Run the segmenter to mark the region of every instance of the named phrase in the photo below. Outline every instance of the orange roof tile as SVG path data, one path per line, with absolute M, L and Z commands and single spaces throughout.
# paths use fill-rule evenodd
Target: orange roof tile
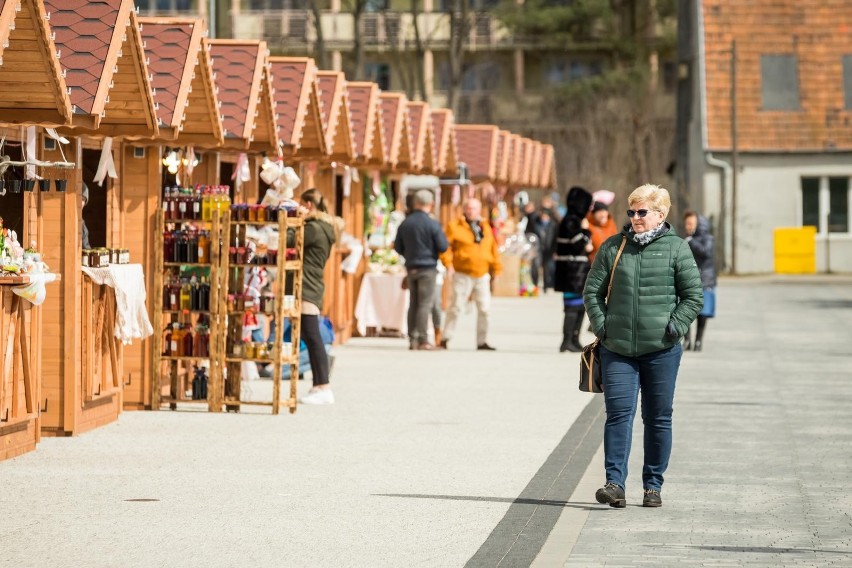
M 135 9 L 132 0 L 43 0 L 50 15 L 51 27 L 55 34 L 61 65 L 66 68 L 66 83 L 71 90 L 70 97 L 74 112 L 71 123 L 89 133 L 111 136 L 153 136 L 158 134 L 158 122 Z
M 435 169 L 434 157 L 435 153 L 435 140 L 430 107 L 428 103 L 422 102 L 408 102 L 408 109 L 410 117 L 412 147 L 413 153 L 413 166 L 416 171 L 421 171 L 425 173 L 432 173 Z
M 704 30 L 704 55 L 707 138 L 707 149 L 717 151 L 731 150 L 730 53 L 732 41 L 737 41 L 737 143 L 740 151 L 803 151 L 852 150 L 852 109 L 845 108 L 842 58 L 852 52 L 852 4 L 847 0 L 832 2 L 817 0 L 705 0 L 699 3 L 703 12 Z M 761 55 L 789 54 L 797 56 L 800 109 L 784 111 L 762 109 Z
M 278 116 L 279 135 L 283 143 L 284 154 L 289 157 L 302 158 L 320 158 L 327 157 L 329 153 L 323 123 L 317 76 L 318 71 L 314 59 L 301 57 L 270 57 L 275 108 Z
M 384 132 L 379 95 L 380 91 L 376 83 L 364 82 L 349 82 L 347 88 L 351 109 L 351 117 L 353 136 L 353 146 L 359 162 L 375 165 L 382 165 L 386 162 Z
M 546 189 L 551 189 L 556 186 L 555 163 L 555 151 L 554 146 L 549 144 L 543 146 L 541 166 L 541 178 L 539 184 L 540 187 Z
M 161 126 L 177 129 L 181 125 L 190 83 L 186 80 L 187 71 L 192 72 L 197 55 L 190 50 L 195 22 L 189 21 L 182 24 L 174 23 L 161 23 L 156 19 L 141 18 L 142 32 L 149 69 L 152 76 L 152 86 L 155 90 L 154 97 Z M 195 51 L 201 49 L 199 43 Z M 180 108 L 180 112 L 175 112 L 176 108 Z
M 496 159 L 499 128 L 492 125 L 456 125 L 455 129 L 458 145 L 459 161 L 467 164 L 470 178 L 477 183 L 486 181 L 493 182 L 496 178 Z
M 500 182 L 505 183 L 509 183 L 510 173 L 510 165 L 512 153 L 512 135 L 509 131 L 501 130 L 498 137 L 497 170 L 496 178 Z
M 350 108 L 345 77 L 342 72 L 332 71 L 318 71 L 318 77 L 319 87 L 326 127 L 326 142 L 331 154 L 331 159 L 349 161 L 355 156 L 352 141 Z
M 34 84 L 41 84 L 45 87 L 37 90 L 8 88 L 4 90 L 3 100 L 0 104 L 0 121 L 9 124 L 31 123 L 47 125 L 70 125 L 72 118 L 72 109 L 65 82 L 57 56 L 57 50 L 46 17 L 46 11 L 41 0 L 23 0 L 19 3 L 2 0 L 0 4 L 0 83 L 8 84 L 20 81 L 21 73 L 25 72 L 28 81 Z
M 530 179 L 529 183 L 530 187 L 536 188 L 540 187 L 541 177 L 541 161 L 543 149 L 542 145 L 540 142 L 533 140 L 532 144 L 530 172 Z
M 456 140 L 454 116 L 452 111 L 448 109 L 434 109 L 431 113 L 434 132 L 436 152 L 435 164 L 436 172 L 442 175 L 457 176 L 457 165 L 458 157 Z
M 400 93 L 382 93 L 380 97 L 385 136 L 385 145 L 389 168 L 397 170 L 404 170 L 410 168 L 412 163 L 412 156 L 410 134 L 410 119 L 407 107 L 407 99 L 405 95 Z

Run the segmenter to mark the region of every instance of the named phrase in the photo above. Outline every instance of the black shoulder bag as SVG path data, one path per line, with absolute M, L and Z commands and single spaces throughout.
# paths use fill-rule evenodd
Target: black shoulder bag
M 583 392 L 598 393 L 603 393 L 604 388 L 600 358 L 600 341 L 597 337 L 592 343 L 584 347 L 581 354 L 581 363 L 580 367 L 581 375 L 579 383 L 579 390 Z M 623 236 L 622 241 L 612 267 L 606 298 L 607 303 L 611 292 L 615 271 L 627 241 L 627 237 Z

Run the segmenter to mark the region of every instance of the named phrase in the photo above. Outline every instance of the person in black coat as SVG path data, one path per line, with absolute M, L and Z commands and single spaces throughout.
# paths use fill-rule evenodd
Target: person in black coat
M 585 312 L 582 294 L 590 267 L 588 256 L 592 249 L 591 234 L 586 216 L 593 202 L 592 195 L 581 187 L 574 186 L 570 189 L 566 197 L 567 210 L 559 225 L 555 242 L 555 267 L 554 290 L 563 292 L 564 314 L 563 337 L 559 352 L 569 351 L 576 352 L 582 351 L 582 346 L 579 340 L 579 336 Z
M 684 227 L 687 235 L 686 240 L 690 247 L 700 272 L 704 298 L 704 305 L 697 319 L 696 333 L 694 344 L 690 339 L 690 331 L 688 331 L 684 339 L 684 350 L 701 351 L 703 346 L 703 337 L 708 319 L 715 316 L 715 290 L 717 281 L 714 258 L 714 238 L 710 231 L 710 224 L 707 219 L 694 211 L 687 211 L 684 215 Z

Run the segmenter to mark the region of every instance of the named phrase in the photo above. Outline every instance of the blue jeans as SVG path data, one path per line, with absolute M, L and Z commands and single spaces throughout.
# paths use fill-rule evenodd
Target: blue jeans
M 644 452 L 643 489 L 661 489 L 671 453 L 672 443 L 672 408 L 676 379 L 682 354 L 682 347 L 679 343 L 670 348 L 636 357 L 624 357 L 601 346 L 601 361 L 604 384 L 604 393 L 607 416 L 604 435 L 605 465 L 607 482 L 615 483 L 624 488 L 628 473 L 628 462 L 631 448 L 633 419 L 636 412 L 638 392 L 642 393 L 642 417 L 644 425 Z

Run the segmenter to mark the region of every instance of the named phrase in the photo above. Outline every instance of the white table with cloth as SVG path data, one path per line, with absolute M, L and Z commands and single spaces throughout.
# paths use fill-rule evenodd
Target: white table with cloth
M 365 336 L 369 327 L 397 330 L 403 334 L 407 334 L 407 316 L 409 300 L 408 290 L 403 290 L 402 285 L 405 275 L 380 272 L 367 272 L 363 277 L 355 308 L 355 316 L 357 320 L 357 330 L 361 336 Z
M 109 286 L 115 290 L 116 308 L 115 337 L 125 344 L 130 344 L 133 339 L 145 339 L 153 334 L 153 328 L 149 319 L 146 304 L 146 293 L 144 272 L 141 264 L 112 264 L 106 267 L 95 268 L 89 267 L 82 267 L 82 271 L 91 278 L 95 284 Z

